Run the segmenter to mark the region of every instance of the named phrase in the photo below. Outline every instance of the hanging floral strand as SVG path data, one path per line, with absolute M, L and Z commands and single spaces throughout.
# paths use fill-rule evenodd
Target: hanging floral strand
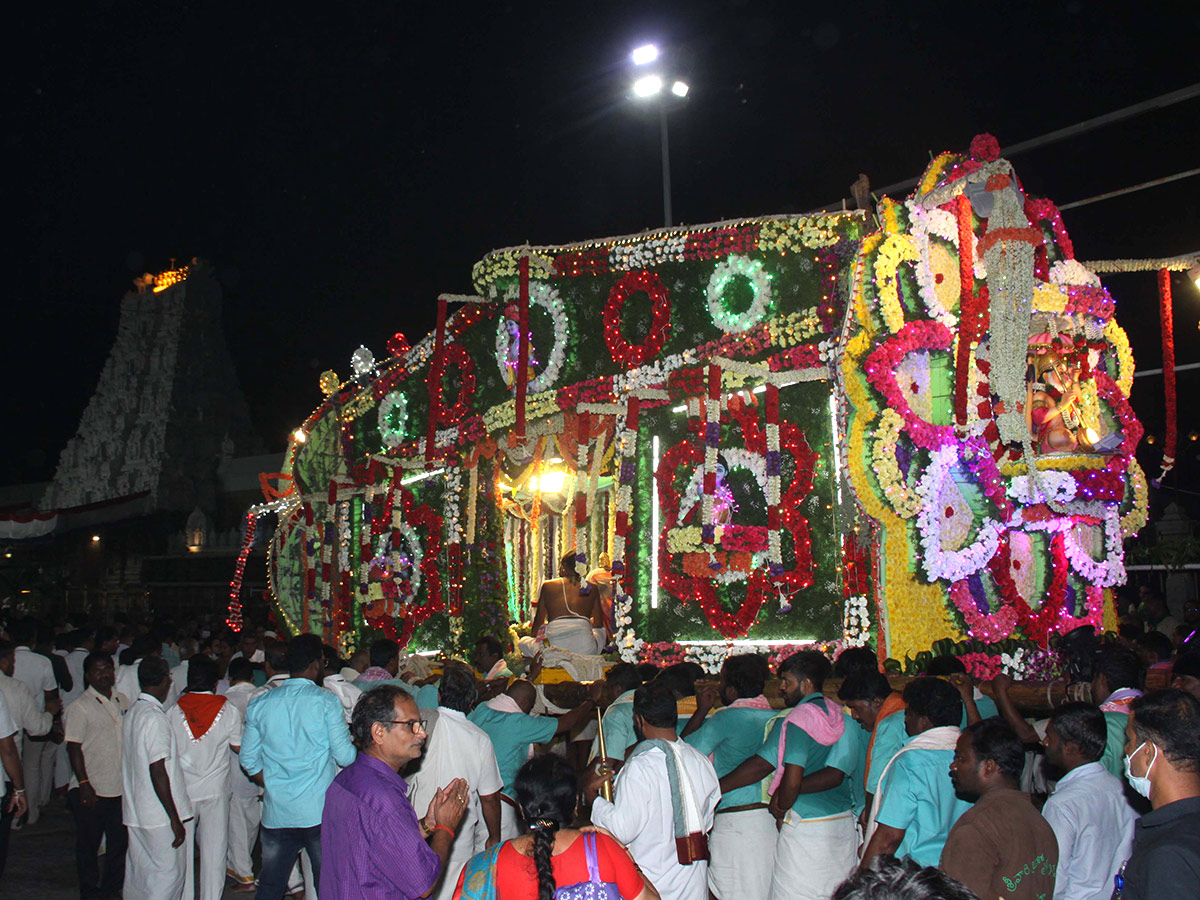
M 572 537 L 572 548 L 576 554 L 575 566 L 586 591 L 586 577 L 587 571 L 586 546 L 581 550 L 578 545 L 580 529 L 586 529 L 588 513 L 588 498 L 586 492 L 580 492 L 579 487 L 585 477 L 588 466 L 588 454 L 590 434 L 590 414 L 585 410 L 580 410 L 577 416 L 577 451 L 573 516 L 574 526 Z
M 1162 334 L 1163 373 L 1164 377 L 1166 430 L 1161 472 L 1158 481 L 1162 481 L 1174 466 L 1177 440 L 1177 410 L 1172 298 L 1170 276 L 1170 271 L 1165 268 L 1159 271 L 1158 278 L 1160 301 L 1160 315 Z
M 703 546 L 709 557 L 711 569 L 721 568 L 715 557 L 714 499 L 716 486 L 716 468 L 720 433 L 722 369 L 719 365 L 712 363 L 709 367 L 704 444 L 705 448 L 701 521 Z
M 243 541 L 238 556 L 235 568 L 235 572 L 230 584 L 226 623 L 236 631 L 241 631 L 243 622 L 241 601 L 240 597 L 246 562 L 255 536 L 257 519 L 256 515 L 252 512 L 247 514 L 245 519 Z

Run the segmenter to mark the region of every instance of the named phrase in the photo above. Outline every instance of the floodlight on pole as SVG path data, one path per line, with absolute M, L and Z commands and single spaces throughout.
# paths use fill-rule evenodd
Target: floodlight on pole
M 681 98 L 683 98 L 687 96 L 690 87 L 684 82 L 676 80 L 672 86 L 671 90 L 673 94 Z
M 642 98 L 654 96 L 661 92 L 663 85 L 661 77 L 657 75 L 651 74 L 642 77 L 636 80 L 633 85 L 633 92 L 635 96 Z
M 648 44 L 636 48 L 632 51 L 631 58 L 635 65 L 645 65 L 655 61 L 659 55 L 659 51 L 656 45 Z

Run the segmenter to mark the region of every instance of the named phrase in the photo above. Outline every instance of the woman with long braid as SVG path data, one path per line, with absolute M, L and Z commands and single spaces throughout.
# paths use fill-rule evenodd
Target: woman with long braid
M 518 804 L 530 832 L 473 857 L 466 867 L 455 891 L 454 900 L 639 900 L 659 900 L 659 894 L 641 874 L 626 849 L 607 833 L 590 829 L 582 831 L 573 827 L 578 793 L 578 778 L 569 764 L 559 756 L 550 754 L 529 760 L 518 772 L 515 783 Z

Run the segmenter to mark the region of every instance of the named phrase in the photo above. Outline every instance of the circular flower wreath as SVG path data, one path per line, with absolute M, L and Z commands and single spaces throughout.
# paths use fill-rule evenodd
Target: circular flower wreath
M 407 399 L 404 393 L 397 391 L 390 391 L 384 397 L 378 406 L 378 424 L 381 437 L 385 445 L 390 448 L 395 448 L 403 442 L 405 436 L 408 420 Z
M 459 372 L 459 396 L 452 406 L 447 406 L 442 398 L 443 385 L 438 385 L 438 424 L 447 426 L 457 423 L 470 412 L 476 384 L 475 364 L 464 347 L 456 343 L 451 343 L 444 346 L 443 367 L 443 377 L 445 373 L 445 366 L 449 364 L 457 365 Z
M 555 288 L 542 282 L 531 281 L 529 285 L 529 300 L 531 308 L 535 305 L 541 307 L 549 316 L 552 322 L 554 339 L 546 364 L 538 375 L 530 379 L 527 385 L 527 393 L 537 393 L 550 389 L 557 382 L 565 357 L 568 334 L 568 322 L 561 298 Z M 495 354 L 502 377 L 509 378 L 509 358 L 510 342 L 505 315 L 500 315 L 498 323 L 495 344 Z M 505 305 L 517 302 L 519 298 L 519 286 L 513 285 L 506 290 L 504 296 Z M 511 390 L 515 390 L 516 380 L 513 378 Z
M 760 322 L 766 314 L 772 295 L 769 275 L 763 269 L 763 260 L 752 260 L 743 255 L 732 254 L 714 268 L 706 290 L 709 311 L 714 325 L 727 333 L 739 333 L 747 330 Z M 725 294 L 734 276 L 741 276 L 747 279 L 752 289 L 753 299 L 748 308 L 739 313 L 730 312 L 725 300 Z
M 670 332 L 670 314 L 669 292 L 657 274 L 642 270 L 625 273 L 611 289 L 604 311 L 604 339 L 614 363 L 626 369 L 631 369 L 639 367 L 653 358 L 663 349 Z M 652 304 L 652 318 L 648 335 L 641 343 L 635 344 L 627 340 L 622 333 L 622 312 L 627 299 L 637 292 L 644 292 L 650 297 Z

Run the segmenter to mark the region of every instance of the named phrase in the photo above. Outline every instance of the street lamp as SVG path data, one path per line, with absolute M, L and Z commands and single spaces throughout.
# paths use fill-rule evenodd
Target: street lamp
M 657 97 L 660 125 L 660 140 L 662 164 L 664 224 L 669 228 L 672 223 L 669 144 L 667 119 L 668 105 L 673 99 L 677 102 L 684 101 L 689 91 L 689 85 L 681 80 L 673 79 L 668 91 L 666 83 L 660 74 L 650 73 L 636 78 L 632 86 L 634 99 L 643 100 Z M 630 55 L 635 66 L 644 66 L 657 61 L 661 55 L 655 45 L 645 45 L 637 48 Z

